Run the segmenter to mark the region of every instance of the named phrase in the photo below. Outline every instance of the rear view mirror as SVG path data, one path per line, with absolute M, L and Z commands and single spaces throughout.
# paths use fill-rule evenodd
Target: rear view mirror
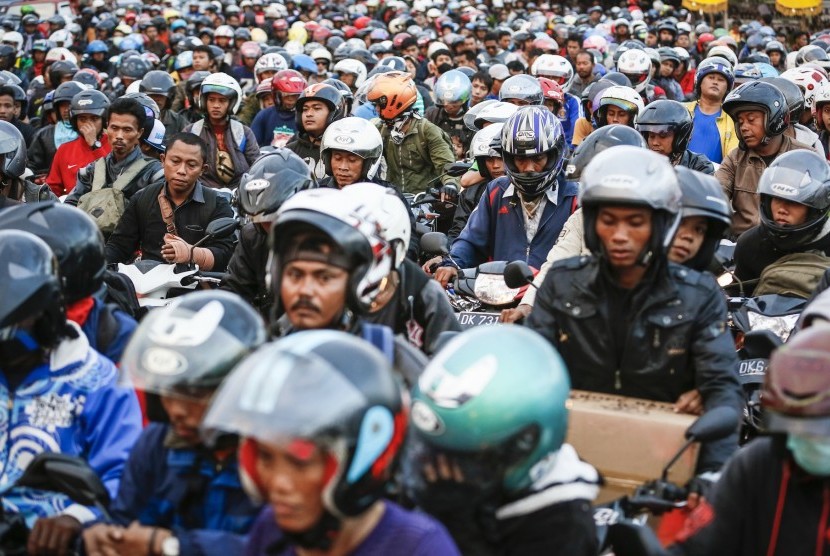
M 430 232 L 423 235 L 420 240 L 420 247 L 423 252 L 430 255 L 447 255 L 449 252 L 449 241 L 446 235 L 440 232 Z
M 106 516 L 106 508 L 110 502 L 109 493 L 101 480 L 93 469 L 82 458 L 56 453 L 41 453 L 35 457 L 14 485 L 64 494 L 77 503 L 87 506 L 93 506 L 101 510 Z
M 727 407 L 718 407 L 707 411 L 688 427 L 685 433 L 685 438 L 699 442 L 710 442 L 724 438 L 737 430 L 740 419 L 738 414 L 733 408 Z
M 206 234 L 209 236 L 220 239 L 229 237 L 239 227 L 239 223 L 235 218 L 229 217 L 223 217 L 210 222 L 206 228 Z
M 503 273 L 505 284 L 512 289 L 517 289 L 532 283 L 534 278 L 533 272 L 529 267 L 526 262 L 519 260 L 510 262 L 506 265 Z

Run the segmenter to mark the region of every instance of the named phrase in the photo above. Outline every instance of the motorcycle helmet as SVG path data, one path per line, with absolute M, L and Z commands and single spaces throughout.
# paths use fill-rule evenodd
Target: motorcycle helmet
M 94 294 L 103 286 L 106 263 L 104 255 L 104 240 L 96 223 L 85 213 L 79 209 L 59 202 L 38 202 L 40 203 L 21 204 L 4 211 L 0 220 L 0 230 L 18 230 L 34 234 L 47 244 L 56 258 L 59 266 L 64 300 L 68 305 Z
M 247 172 L 242 175 L 238 192 L 240 209 L 255 223 L 270 222 L 276 220 L 276 213 L 285 201 L 299 191 L 312 188 L 314 184 L 308 165 L 298 156 L 288 149 L 278 148 L 273 151 L 257 159 Z
M 822 230 L 827 220 L 830 207 L 830 167 L 821 156 L 810 150 L 798 150 L 785 153 L 776 158 L 763 173 L 758 184 L 758 191 L 760 198 L 760 217 L 761 225 L 775 246 L 783 251 L 792 251 L 796 248 L 813 242 Z M 809 208 L 804 224 L 790 226 L 777 223 L 771 207 L 773 198 L 801 204 Z
M 278 53 L 269 53 L 267 54 L 263 54 L 257 61 L 254 68 L 254 71 L 257 82 L 261 81 L 261 74 L 267 72 L 273 72 L 273 74 L 288 69 L 288 65 L 284 57 Z
M 736 122 L 738 113 L 747 110 L 758 110 L 765 113 L 765 133 L 768 138 L 782 134 L 790 124 L 789 108 L 782 92 L 772 84 L 760 81 L 753 81 L 738 87 L 727 96 L 723 104 L 723 110 Z M 740 132 L 739 126 L 736 125 L 736 130 L 741 146 L 745 148 Z
M 529 75 L 524 74 L 520 74 L 508 78 L 504 82 L 499 92 L 499 101 L 506 102 L 513 100 L 521 101 L 529 105 L 541 105 L 543 102 L 543 95 L 541 86 L 535 78 Z
M 54 62 L 49 66 L 48 71 L 50 82 L 53 87 L 57 87 L 64 81 L 73 77 L 79 69 L 77 65 L 73 62 L 68 60 L 59 60 Z
M 257 446 L 264 444 L 308 453 L 320 450 L 329 470 L 322 492 L 323 517 L 308 530 L 299 532 L 280 532 L 294 543 L 307 548 L 328 548 L 343 518 L 360 515 L 386 494 L 386 487 L 395 465 L 399 448 L 405 436 L 407 420 L 400 386 L 388 361 L 376 348 L 353 335 L 331 329 L 299 332 L 266 344 L 243 361 L 219 388 L 203 422 L 209 442 L 221 432 L 240 436 L 240 470 L 246 490 L 260 500 L 266 497 L 266 487 L 260 481 L 256 468 Z
M 567 147 L 560 121 L 545 107 L 529 106 L 517 110 L 504 124 L 501 138 L 502 152 L 505 168 L 505 173 L 526 200 L 537 198 L 555 184 L 563 163 Z M 520 172 L 514 159 L 518 156 L 527 157 L 547 154 L 546 166 L 539 172 Z
M 333 69 L 334 73 L 342 80 L 343 75 L 350 75 L 354 76 L 353 89 L 359 88 L 365 81 L 368 75 L 368 71 L 365 64 L 359 60 L 352 58 L 348 58 L 340 60 L 336 63 Z
M 210 75 L 210 71 L 195 71 L 187 80 L 185 84 L 185 91 L 190 107 L 195 107 L 197 104 L 194 97 L 194 92 L 201 89 L 201 85 L 205 78 Z
M 652 231 L 650 243 L 638 257 L 638 263 L 646 267 L 654 260 L 667 258 L 668 251 L 680 221 L 681 193 L 676 172 L 666 157 L 650 150 L 629 146 L 618 146 L 599 153 L 586 167 L 580 182 L 580 202 L 583 211 L 585 244 L 594 255 L 605 258 L 604 250 L 596 230 L 596 226 L 599 209 L 603 206 L 641 206 L 652 210 Z
M 325 124 L 327 128 L 333 122 L 343 117 L 345 113 L 345 103 L 342 96 L 338 90 L 331 86 L 321 83 L 316 83 L 305 88 L 297 101 L 295 111 L 297 129 L 302 133 L 306 132 L 303 124 L 302 117 L 303 105 L 307 102 L 313 100 L 322 102 L 328 107 L 328 115 Z
M 642 135 L 631 127 L 618 124 L 610 124 L 597 129 L 591 133 L 577 146 L 566 167 L 566 176 L 569 181 L 580 181 L 583 171 L 593 158 L 603 151 L 616 146 L 625 145 L 647 149 L 647 145 Z
M 411 231 L 410 212 L 404 202 L 400 199 L 392 188 L 369 182 L 358 182 L 345 187 L 341 190 L 351 196 L 365 208 L 361 209 L 372 213 L 378 219 L 380 235 L 385 242 L 391 246 L 394 252 L 394 269 L 399 268 L 405 259 L 410 242 Z
M 625 50 L 617 62 L 616 69 L 628 78 L 637 94 L 643 92 L 650 81 L 651 75 L 652 63 L 650 57 L 644 50 L 636 49 Z
M 607 116 L 607 106 L 615 106 L 625 111 L 629 114 L 629 119 L 628 126 L 635 127 L 639 115 L 644 109 L 642 98 L 635 90 L 629 87 L 615 86 L 611 86 L 603 91 L 601 96 L 597 102 L 591 103 L 596 111 L 596 118 L 598 127 L 608 125 Z
M 202 401 L 209 398 L 237 365 L 250 353 L 265 341 L 267 335 L 263 321 L 253 308 L 240 297 L 230 292 L 214 290 L 193 292 L 174 300 L 170 305 L 156 309 L 146 316 L 135 331 L 125 349 L 120 368 L 127 373 L 138 390 L 163 396 Z
M 283 95 L 295 95 L 299 96 L 306 88 L 308 84 L 305 78 L 295 70 L 288 69 L 277 72 L 273 77 L 271 83 L 274 100 L 277 107 L 281 107 L 281 99 Z
M 73 81 L 69 81 L 61 84 L 55 89 L 55 93 L 53 99 L 55 105 L 62 102 L 71 102 L 75 95 L 87 90 L 85 86 Z
M 202 110 L 206 112 L 207 108 L 206 101 L 207 94 L 212 93 L 217 93 L 229 99 L 230 103 L 229 115 L 236 114 L 241 106 L 243 95 L 238 81 L 229 75 L 224 73 L 218 72 L 205 77 L 201 85 L 200 105 Z
M 727 61 L 729 63 L 730 67 L 734 69 L 738 62 L 737 56 L 733 50 L 727 46 L 721 45 L 715 45 L 710 48 L 705 59 L 716 58 L 720 58 Z
M 545 77 L 552 80 L 558 84 L 565 93 L 569 90 L 575 76 L 573 67 L 563 56 L 548 54 L 543 54 L 535 59 L 531 67 L 530 74 L 536 77 Z
M 417 99 L 417 89 L 412 79 L 408 74 L 392 72 L 375 75 L 372 85 L 366 94 L 367 101 L 374 104 L 381 119 L 387 122 L 393 122 L 409 115 Z
M 805 66 L 788 70 L 781 73 L 780 77 L 789 81 L 797 85 L 802 91 L 804 98 L 804 105 L 806 109 L 811 109 L 815 99 L 815 94 L 821 84 L 828 81 L 827 77 L 818 70 L 809 66 Z
M 107 113 L 110 103 L 105 94 L 97 90 L 86 90 L 80 92 L 73 96 L 70 107 L 70 122 L 73 129 L 77 132 L 77 117 L 82 114 L 90 114 L 102 118 L 102 123 L 104 130 L 107 126 Z
M 141 80 L 149 72 L 153 70 L 151 63 L 140 56 L 133 56 L 122 61 L 118 69 L 118 73 L 121 78 L 126 78 L 136 80 Z
M 338 90 L 343 98 L 345 105 L 345 109 L 344 113 L 347 115 L 351 113 L 354 100 L 354 95 L 349 87 L 344 83 L 338 79 L 333 78 L 329 78 L 321 82 L 327 85 L 331 85 Z
M 689 267 L 699 271 L 706 271 L 711 265 L 715 253 L 721 241 L 731 225 L 731 207 L 718 180 L 712 176 L 680 166 L 675 166 L 682 195 L 682 201 L 681 218 L 700 216 L 705 218 L 707 222 L 706 235 L 696 255 L 684 264 Z
M 479 173 L 487 180 L 496 179 L 490 173 L 485 162 L 489 158 L 501 158 L 501 137 L 504 123 L 494 123 L 478 131 L 473 137 L 471 141 L 470 154 L 476 161 Z
M 811 111 L 816 128 L 819 132 L 828 130 L 824 122 L 822 115 L 822 110 L 823 106 L 830 102 L 830 81 L 820 83 L 815 93 L 813 105 Z
M 326 174 L 333 177 L 333 169 L 331 165 L 332 150 L 341 150 L 359 156 L 364 161 L 360 178 L 361 181 L 370 180 L 374 178 L 380 167 L 383 148 L 382 138 L 377 128 L 368 121 L 357 117 L 347 117 L 332 123 L 326 129 L 321 140 L 320 151 L 320 156 L 325 166 Z
M 740 63 L 735 66 L 734 71 L 735 86 L 739 86 L 746 83 L 760 79 L 762 76 L 760 71 L 753 63 Z
M 159 70 L 154 70 L 147 73 L 141 80 L 139 88 L 140 92 L 146 93 L 149 95 L 157 95 L 164 96 L 169 101 L 175 93 L 176 85 L 174 81 L 168 72 Z
M 726 95 L 731 91 L 734 85 L 734 73 L 731 65 L 719 57 L 705 58 L 697 68 L 694 79 L 694 88 L 695 94 L 699 99 L 701 95 L 700 89 L 704 76 L 715 73 L 722 75 L 727 81 L 727 86 Z
M 804 110 L 804 96 L 800 88 L 796 84 L 789 80 L 781 77 L 765 77 L 760 81 L 771 83 L 783 93 L 787 103 L 791 122 L 799 122 Z
M 187 50 L 178 54 L 175 59 L 173 66 L 174 70 L 178 72 L 187 69 L 192 68 L 193 64 L 193 53 L 191 50 Z
M 445 482 L 431 483 L 422 479 L 424 465 L 444 453 L 457 465 L 469 486 L 457 502 L 467 506 L 479 502 L 497 507 L 526 495 L 538 477 L 535 472 L 541 463 L 557 455 L 564 442 L 568 423 L 568 401 L 570 382 L 566 365 L 555 349 L 540 336 L 527 328 L 512 326 L 502 328 L 480 327 L 466 331 L 455 337 L 434 356 L 413 389 L 410 414 L 412 427 L 404 454 L 404 474 L 407 490 L 419 505 L 432 511 L 445 509 L 435 506 L 448 498 L 445 492 L 437 493 L 436 489 L 463 488 L 463 484 Z
M 649 133 L 673 133 L 674 137 L 670 159 L 674 165 L 679 161 L 687 149 L 691 136 L 693 125 L 693 120 L 688 110 L 679 102 L 672 100 L 656 100 L 643 108 L 638 117 L 635 128 L 641 133 L 647 142 Z
M 450 70 L 439 77 L 435 84 L 434 91 L 435 102 L 437 106 L 444 106 L 445 103 L 460 103 L 463 111 L 469 104 L 472 89 L 472 85 L 470 79 L 465 74 L 458 70 Z

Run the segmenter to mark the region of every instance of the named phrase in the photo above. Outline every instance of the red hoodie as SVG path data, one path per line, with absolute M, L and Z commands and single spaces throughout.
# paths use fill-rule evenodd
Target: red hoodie
M 46 182 L 55 194 L 60 197 L 71 192 L 75 187 L 77 174 L 79 170 L 88 164 L 110 153 L 111 148 L 106 134 L 102 134 L 100 141 L 102 146 L 98 149 L 90 148 L 82 136 L 59 147 L 52 162 Z

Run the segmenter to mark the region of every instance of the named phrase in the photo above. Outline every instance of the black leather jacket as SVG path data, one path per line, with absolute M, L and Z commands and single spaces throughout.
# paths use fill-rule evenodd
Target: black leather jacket
M 741 410 L 743 402 L 737 377 L 735 347 L 726 326 L 727 313 L 725 299 L 713 277 L 672 263 L 651 269 L 640 285 L 628 292 L 611 285 L 600 260 L 594 257 L 574 257 L 554 264 L 539 290 L 533 310 L 527 320 L 527 325 L 548 339 L 558 350 L 568 367 L 573 388 L 673 403 L 685 392 L 697 388 L 702 395 L 705 409 L 726 405 Z M 727 443 L 721 442 L 715 451 L 704 449 L 698 469 L 709 470 L 720 467 L 736 447 L 736 436 Z
M 715 171 L 713 163 L 703 154 L 695 153 L 687 149 L 683 154 L 678 164 L 692 170 L 701 172 L 709 175 L 713 175 Z
M 273 301 L 273 294 L 266 288 L 265 277 L 268 272 L 267 263 L 269 251 L 268 246 L 268 234 L 259 225 L 252 223 L 248 223 L 241 229 L 239 241 L 236 246 L 227 268 L 227 272 L 223 277 L 220 289 L 231 291 L 239 295 L 260 311 L 264 318 L 270 318 L 270 311 Z

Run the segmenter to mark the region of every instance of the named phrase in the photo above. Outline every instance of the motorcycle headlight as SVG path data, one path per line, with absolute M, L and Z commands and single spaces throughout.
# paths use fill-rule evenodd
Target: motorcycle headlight
M 800 314 L 773 316 L 768 316 L 749 311 L 748 317 L 751 330 L 770 330 L 785 342 L 797 323 Z
M 499 274 L 479 274 L 476 278 L 475 283 L 474 292 L 477 297 L 482 303 L 493 306 L 498 306 L 507 305 L 513 302 L 520 290 L 510 288 L 505 284 L 503 275 Z

